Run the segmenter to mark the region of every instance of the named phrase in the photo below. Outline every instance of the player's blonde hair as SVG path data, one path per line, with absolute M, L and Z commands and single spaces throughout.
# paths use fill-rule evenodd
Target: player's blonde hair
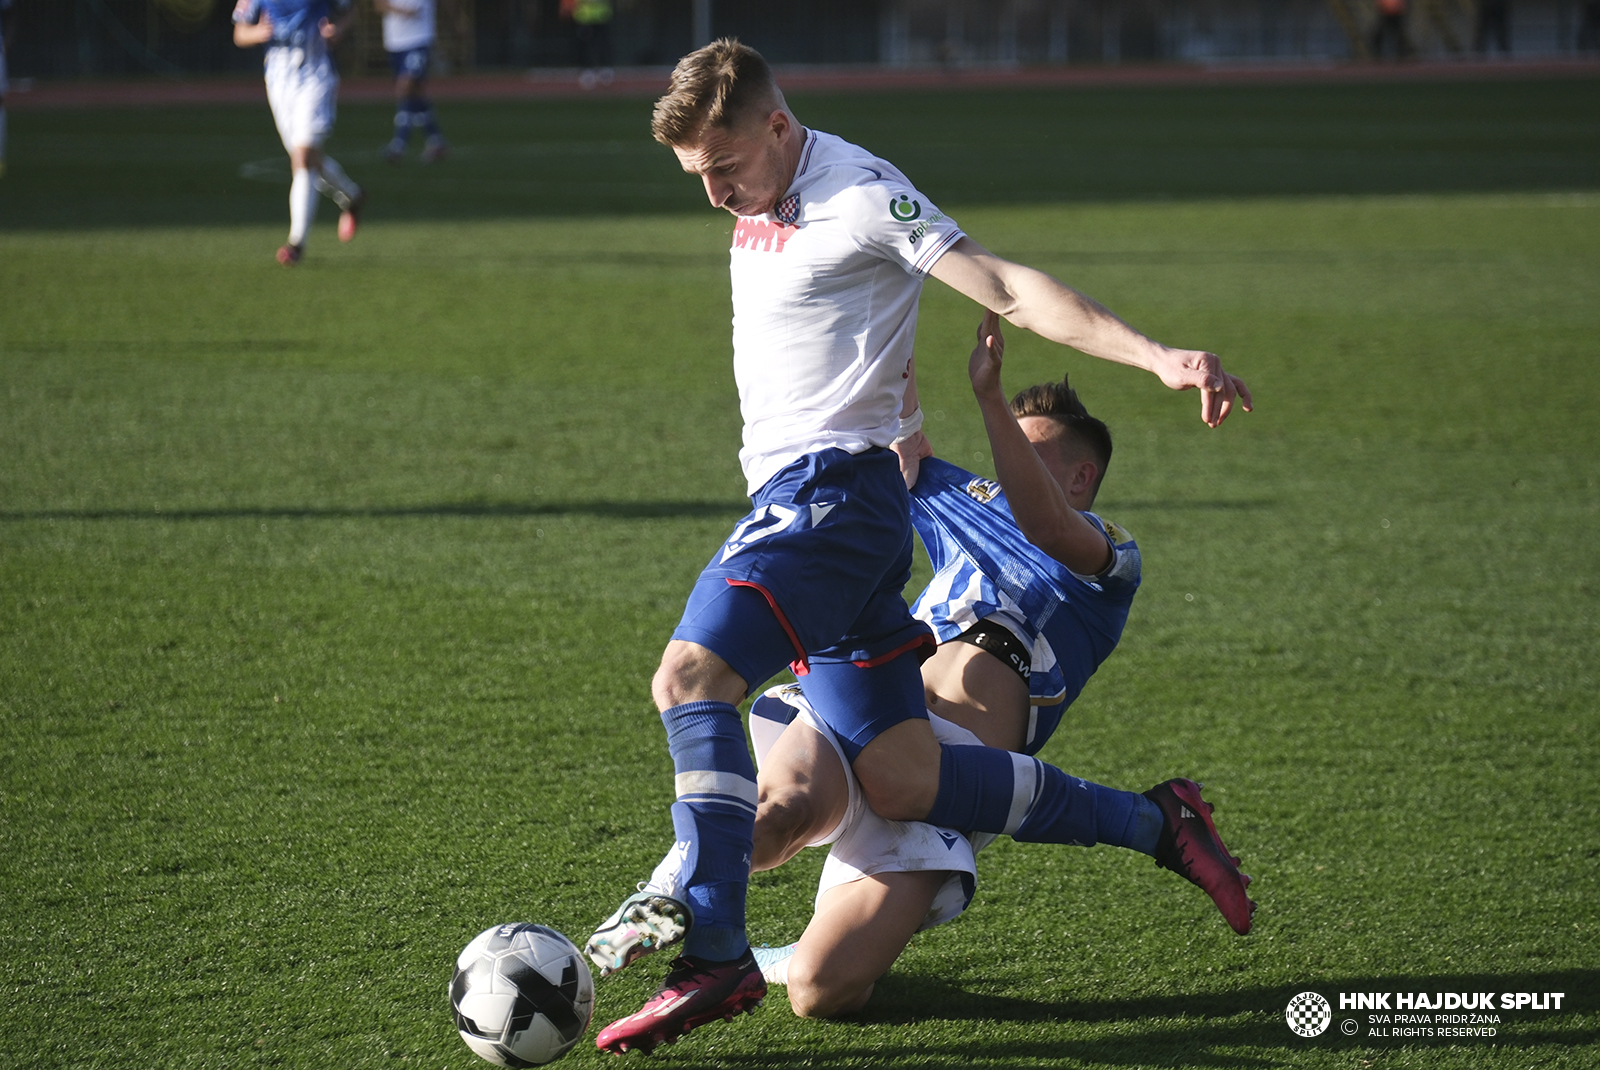
M 656 140 L 671 147 L 689 144 L 707 127 L 728 128 L 758 105 L 769 110 L 786 107 L 768 64 L 759 52 L 733 38 L 721 38 L 683 57 L 673 70 L 668 92 L 656 102 L 652 119 L 652 133 Z

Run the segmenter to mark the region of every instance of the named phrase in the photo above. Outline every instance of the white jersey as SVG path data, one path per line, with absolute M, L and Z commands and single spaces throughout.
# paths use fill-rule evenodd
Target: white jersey
M 894 442 L 913 348 L 916 316 L 924 275 L 963 233 L 892 165 L 833 135 L 807 130 L 797 174 L 774 214 L 737 218 L 731 249 L 734 364 L 744 422 L 741 462 L 752 494 L 790 461 L 827 447 L 858 453 Z
M 405 12 L 389 11 L 383 15 L 383 42 L 385 50 L 392 52 L 402 52 L 431 45 L 435 39 L 436 15 L 435 0 L 390 0 L 391 8 L 405 8 Z

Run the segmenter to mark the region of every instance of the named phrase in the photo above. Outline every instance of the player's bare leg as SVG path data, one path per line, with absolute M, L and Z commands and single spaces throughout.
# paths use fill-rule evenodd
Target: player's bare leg
M 909 719 L 890 727 L 863 747 L 853 766 L 870 807 L 885 819 L 903 821 L 924 820 L 933 806 L 939 793 L 942 748 L 927 719 Z
M 949 875 L 947 871 L 886 872 L 830 888 L 821 897 L 818 909 L 791 955 L 783 957 L 784 948 L 768 953 L 764 971 L 770 983 L 786 984 L 792 1009 L 799 1017 L 826 1018 L 851 1014 L 866 1005 L 878 980 L 887 972 L 922 924 Z
M 758 800 L 752 870 L 761 871 L 779 867 L 809 844 L 816 842 L 837 829 L 849 806 L 849 789 L 845 769 L 838 755 L 822 734 L 798 719 L 790 724 L 765 756 L 758 779 Z

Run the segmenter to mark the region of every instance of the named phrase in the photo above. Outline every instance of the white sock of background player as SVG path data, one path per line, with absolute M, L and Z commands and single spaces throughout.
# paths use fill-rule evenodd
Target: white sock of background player
M 360 187 L 354 183 L 334 159 L 325 156 L 322 161 L 320 172 L 316 177 L 316 189 L 329 196 L 343 210 L 347 210 L 360 191 Z
M 294 170 L 290 190 L 290 221 L 289 244 L 302 248 L 316 213 L 318 195 L 309 169 Z

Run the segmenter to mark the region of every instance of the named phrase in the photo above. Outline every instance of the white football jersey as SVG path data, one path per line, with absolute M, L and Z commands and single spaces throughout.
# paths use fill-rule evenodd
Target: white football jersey
M 799 456 L 833 446 L 852 453 L 893 444 L 913 350 L 917 309 L 924 275 L 963 233 L 894 166 L 833 135 L 808 130 L 795 180 L 773 214 L 737 218 L 731 249 L 734 364 L 744 422 L 742 464 L 750 493 Z
M 436 28 L 435 0 L 391 0 L 392 6 L 408 8 L 404 13 L 392 11 L 383 15 L 383 41 L 385 50 L 392 52 L 402 52 L 431 45 L 434 41 Z

